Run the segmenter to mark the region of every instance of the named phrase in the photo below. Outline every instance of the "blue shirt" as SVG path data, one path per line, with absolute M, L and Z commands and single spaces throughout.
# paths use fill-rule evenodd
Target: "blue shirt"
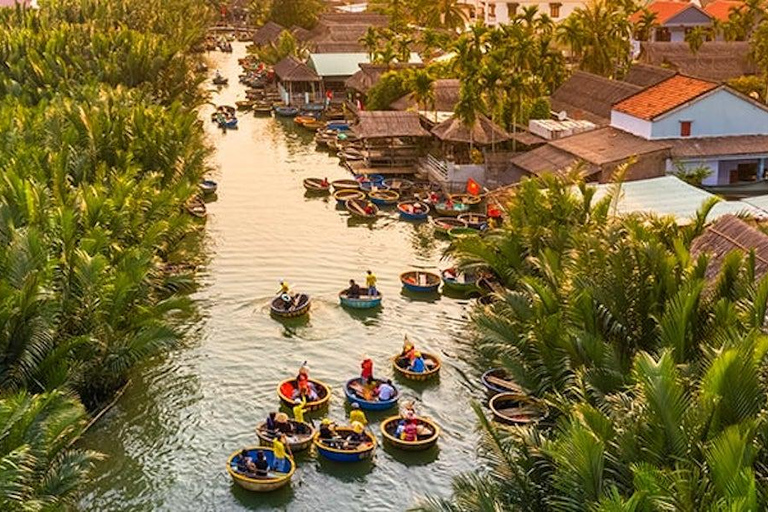
M 425 363 L 423 359 L 424 358 L 416 358 L 412 363 L 410 370 L 417 373 L 421 373 L 425 371 Z
M 395 388 L 386 383 L 384 383 L 379 386 L 378 395 L 379 400 L 387 401 L 393 398 L 396 394 Z

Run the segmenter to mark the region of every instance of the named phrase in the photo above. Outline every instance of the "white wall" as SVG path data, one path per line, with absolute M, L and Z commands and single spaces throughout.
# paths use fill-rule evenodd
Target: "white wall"
M 518 12 L 521 12 L 525 7 L 536 6 L 540 14 L 550 15 L 550 3 L 561 3 L 559 17 L 551 18 L 555 21 L 560 21 L 566 18 L 577 9 L 585 7 L 588 1 L 555 1 L 551 2 L 547 1 L 525 0 L 514 1 L 514 0 L 490 0 L 482 3 L 485 5 L 485 23 L 492 26 L 508 23 L 510 19 L 510 14 L 508 11 L 508 4 L 519 3 Z M 495 4 L 495 18 L 489 17 L 488 4 Z
M 650 121 L 643 120 L 622 112 L 612 110 L 611 115 L 611 126 L 618 128 L 649 140 L 651 136 L 652 124 Z
M 471 178 L 483 187 L 486 181 L 486 169 L 485 165 L 457 165 L 452 163 L 448 163 L 448 181 L 452 183 L 465 183 Z
M 671 159 L 667 160 L 666 170 L 667 174 L 677 174 L 679 171 L 679 166 L 687 170 L 692 170 L 699 167 L 705 166 L 710 169 L 710 174 L 702 180 L 702 185 L 714 185 L 722 183 L 718 173 L 719 165 L 718 160 L 708 160 L 704 159 L 700 160 L 694 160 L 674 161 Z M 727 184 L 727 174 L 725 182 Z

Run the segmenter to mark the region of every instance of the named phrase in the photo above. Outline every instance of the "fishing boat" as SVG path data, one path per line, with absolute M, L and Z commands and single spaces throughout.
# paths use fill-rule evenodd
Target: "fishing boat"
M 200 182 L 199 187 L 204 194 L 209 195 L 216 193 L 217 189 L 217 182 L 212 180 L 206 179 Z
M 402 194 L 403 193 L 409 191 L 413 186 L 413 182 L 409 180 L 405 179 L 397 178 L 389 178 L 383 180 L 383 185 L 389 189 L 394 190 Z
M 413 418 L 417 425 L 417 439 L 413 441 L 407 441 L 399 437 L 396 432 L 402 421 L 406 421 L 400 416 L 392 416 L 382 421 L 380 427 L 384 441 L 399 449 L 410 451 L 419 451 L 426 450 L 434 446 L 438 441 L 440 430 L 436 423 L 426 418 L 417 416 Z
M 435 232 L 442 235 L 448 235 L 448 231 L 453 228 L 460 227 L 467 227 L 467 223 L 462 220 L 456 218 L 450 217 L 439 217 L 433 219 L 433 223 Z
M 341 305 L 353 309 L 371 309 L 380 306 L 382 301 L 382 296 L 380 293 L 376 295 L 361 295 L 356 298 L 349 298 L 346 290 L 342 290 L 339 294 L 339 297 Z M 361 288 L 361 291 L 366 289 Z
M 252 100 L 241 100 L 235 102 L 235 105 L 238 110 L 241 110 L 246 111 L 251 109 L 254 105 L 254 101 Z
M 255 492 L 268 492 L 276 490 L 284 486 L 289 483 L 296 470 L 296 464 L 292 457 L 286 456 L 283 463 L 286 467 L 280 468 L 282 471 L 276 471 L 272 469 L 263 477 L 245 474 L 239 471 L 238 466 L 243 450 L 238 450 L 229 457 L 227 464 L 227 471 L 231 477 L 235 484 L 247 490 Z M 247 458 L 248 457 L 255 461 L 259 451 L 264 454 L 271 468 L 275 466 L 275 458 L 273 449 L 270 447 L 250 447 L 245 450 Z
M 297 107 L 287 106 L 275 106 L 274 109 L 275 114 L 282 117 L 293 117 L 299 114 L 299 110 Z
M 332 187 L 333 187 L 334 191 L 347 190 L 359 190 L 359 184 L 356 180 L 350 179 L 339 179 L 341 180 L 336 180 L 331 183 Z
M 324 383 L 318 380 L 309 378 L 309 385 L 314 389 L 318 396 L 317 400 L 307 401 L 303 408 L 306 412 L 316 411 L 327 406 L 331 395 L 331 388 Z M 289 407 L 295 406 L 293 396 L 297 386 L 295 377 L 282 381 L 277 387 L 277 393 L 282 403 Z
M 370 201 L 379 206 L 387 206 L 396 204 L 400 198 L 400 194 L 398 192 L 386 189 L 382 189 L 378 190 L 370 191 L 369 196 Z
M 454 268 L 447 268 L 441 272 L 441 277 L 445 288 L 458 293 L 466 294 L 479 291 L 477 283 L 478 279 L 478 275 L 471 273 L 461 272 Z
M 492 397 L 489 401 L 489 407 L 497 421 L 508 424 L 523 425 L 536 423 L 543 419 L 547 413 L 547 409 L 544 403 L 524 394 L 514 393 L 500 393 Z
M 302 293 L 298 293 L 293 296 L 293 300 L 291 306 L 287 309 L 281 295 L 276 296 L 271 302 L 271 306 L 270 306 L 272 315 L 282 318 L 295 318 L 307 314 L 311 305 L 311 299 L 309 295 Z
M 469 205 L 462 203 L 449 203 L 442 201 L 434 205 L 436 213 L 441 216 L 450 217 L 456 217 L 464 213 L 468 213 L 470 208 Z
M 397 207 L 401 219 L 414 221 L 425 220 L 428 218 L 429 211 L 429 207 L 427 204 L 417 201 L 406 201 L 398 203 Z
M 412 292 L 427 293 L 436 292 L 438 289 L 441 281 L 440 276 L 432 272 L 420 271 L 409 271 L 400 275 L 400 279 L 402 284 L 405 289 Z
M 195 196 L 187 201 L 185 205 L 187 212 L 195 217 L 200 218 L 205 218 L 207 215 L 207 208 L 202 198 L 198 196 Z
M 307 192 L 315 193 L 320 194 L 325 194 L 330 192 L 330 183 L 323 179 L 317 178 L 307 178 L 303 180 L 303 185 Z
M 344 206 L 348 200 L 361 200 L 365 199 L 366 195 L 365 193 L 359 190 L 347 189 L 343 189 L 336 191 L 333 195 L 339 205 Z
M 289 419 L 289 422 L 292 428 L 292 433 L 286 436 L 287 446 L 292 453 L 302 451 L 307 449 L 311 446 L 313 437 L 315 433 L 315 429 L 308 423 Z M 267 423 L 265 421 L 256 427 L 256 433 L 262 445 L 267 446 L 271 446 L 272 442 L 279 435 L 277 431 L 267 429 Z
M 335 430 L 337 437 L 329 440 L 319 438 L 319 433 L 315 435 L 313 442 L 318 454 L 332 461 L 339 462 L 356 462 L 372 458 L 374 452 L 377 444 L 376 437 L 371 433 L 367 431 L 363 432 L 368 440 L 361 443 L 351 443 L 345 440 L 354 433 L 352 427 L 336 427 Z
M 487 228 L 488 224 L 487 225 L 488 218 L 486 215 L 477 213 L 466 213 L 458 216 L 458 219 L 463 221 L 466 223 L 467 227 L 479 230 L 483 230 Z
M 511 379 L 507 371 L 503 368 L 493 368 L 483 373 L 481 377 L 481 382 L 489 394 L 496 394 L 508 392 L 519 394 L 523 394 L 524 390 L 515 381 Z
M 365 199 L 351 199 L 346 201 L 345 206 L 351 215 L 357 218 L 369 220 L 377 218 L 379 210 L 376 205 Z
M 425 364 L 425 372 L 414 372 L 408 369 L 410 363 L 408 358 L 397 355 L 392 358 L 393 369 L 400 375 L 407 379 L 417 381 L 424 381 L 432 378 L 438 375 L 441 368 L 441 362 L 437 355 L 429 353 L 423 352 L 421 354 Z
M 478 230 L 472 228 L 466 227 L 456 227 L 448 230 L 448 235 L 451 239 L 456 240 L 466 237 L 476 235 L 478 234 Z
M 400 396 L 399 390 L 395 389 L 395 396 L 389 400 L 379 400 L 374 397 L 368 397 L 372 393 L 372 389 L 383 381 L 377 379 L 371 384 L 366 384 L 361 377 L 356 377 L 347 381 L 344 387 L 345 395 L 349 403 L 359 405 L 360 409 L 374 411 L 379 411 L 388 409 L 396 405 Z
M 470 207 L 478 205 L 482 201 L 481 197 L 468 194 L 451 194 L 450 197 L 453 202 L 457 203 L 461 203 L 469 206 Z

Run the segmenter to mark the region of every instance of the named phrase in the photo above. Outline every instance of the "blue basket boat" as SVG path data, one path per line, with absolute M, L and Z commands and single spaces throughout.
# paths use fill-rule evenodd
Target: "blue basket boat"
M 352 309 L 371 309 L 380 306 L 382 301 L 382 295 L 380 294 L 374 296 L 366 295 L 362 295 L 358 298 L 349 298 L 345 289 L 339 293 L 339 297 L 341 305 Z
M 274 109 L 276 115 L 283 117 L 293 117 L 299 114 L 299 108 L 295 107 L 287 106 L 275 106 Z
M 374 400 L 365 400 L 358 395 L 353 388 L 362 389 L 365 385 L 361 377 L 357 377 L 347 381 L 344 387 L 344 391 L 347 399 L 350 403 L 359 405 L 360 409 L 374 411 L 386 410 L 396 405 L 399 399 L 400 395 L 399 391 L 396 388 L 396 394 L 392 399 L 384 401 Z M 376 380 L 376 384 L 383 381 Z
M 332 461 L 345 463 L 356 462 L 372 458 L 374 452 L 377 444 L 376 437 L 368 431 L 364 431 L 368 441 L 354 446 L 343 446 L 344 442 L 343 439 L 353 433 L 352 427 L 336 427 L 335 431 L 340 437 L 340 439 L 326 440 L 319 438 L 319 433 L 315 435 L 314 441 L 314 445 L 317 450 L 318 454 Z
M 398 204 L 397 207 L 401 220 L 418 221 L 427 220 L 430 209 L 428 205 L 419 201 L 405 201 Z
M 259 492 L 267 492 L 276 490 L 288 484 L 295 472 L 296 468 L 296 464 L 292 457 L 288 456 L 283 460 L 282 467 L 275 468 L 275 459 L 273 449 L 269 447 L 250 447 L 245 450 L 248 457 L 255 460 L 258 451 L 263 452 L 271 468 L 265 477 L 244 474 L 238 470 L 238 463 L 240 460 L 242 450 L 239 450 L 230 456 L 227 463 L 227 471 L 235 483 L 239 486 L 250 491 Z
M 400 279 L 403 286 L 408 291 L 420 293 L 430 293 L 438 291 L 441 281 L 441 277 L 435 273 L 423 271 L 409 271 L 400 275 Z
M 378 189 L 380 190 L 371 191 L 369 194 L 369 200 L 373 203 L 379 206 L 388 206 L 396 204 L 399 201 L 400 195 L 398 192 L 386 189 Z

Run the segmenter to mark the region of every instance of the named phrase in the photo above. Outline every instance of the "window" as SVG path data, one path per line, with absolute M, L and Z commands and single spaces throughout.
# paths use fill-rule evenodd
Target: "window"
M 518 3 L 507 3 L 508 15 L 510 18 L 516 15 L 519 5 Z
M 496 4 L 494 3 L 489 3 L 488 6 L 488 13 L 489 17 L 494 18 L 495 18 L 496 15 L 495 10 Z
M 655 31 L 655 36 L 654 40 L 657 42 L 671 42 L 671 33 L 667 27 L 658 27 Z
M 553 18 L 559 18 L 560 16 L 560 8 L 562 4 L 558 3 L 551 3 L 549 4 L 550 10 L 550 17 Z
M 691 135 L 691 131 L 692 121 L 681 121 L 680 124 L 680 136 L 683 137 L 688 137 Z

